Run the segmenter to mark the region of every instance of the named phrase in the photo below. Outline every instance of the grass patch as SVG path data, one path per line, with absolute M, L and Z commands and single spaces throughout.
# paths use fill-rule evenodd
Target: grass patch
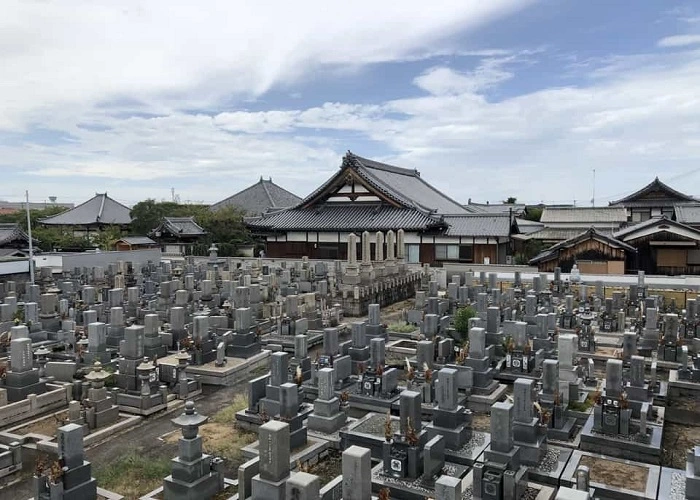
M 257 434 L 240 428 L 236 422 L 235 413 L 248 407 L 247 396 L 238 393 L 234 398 L 232 403 L 220 410 L 210 418 L 209 422 L 199 428 L 199 434 L 203 440 L 203 449 L 205 453 L 220 457 L 226 460 L 228 469 L 236 470 L 243 462 L 242 448 L 257 440 Z M 181 432 L 174 432 L 165 437 L 165 442 L 175 444 L 181 436 Z
M 391 332 L 404 333 L 411 333 L 416 331 L 417 327 L 411 324 L 406 323 L 396 322 L 388 325 L 387 330 Z
M 575 411 L 582 412 L 587 412 L 591 407 L 594 403 L 591 398 L 590 393 L 583 402 L 577 401 L 569 401 L 568 409 Z
M 164 478 L 170 474 L 171 470 L 170 459 L 164 457 L 160 458 L 147 457 L 139 454 L 135 450 L 105 466 L 96 469 L 95 476 L 98 484 L 105 489 L 117 492 L 129 499 L 137 499 L 161 485 Z

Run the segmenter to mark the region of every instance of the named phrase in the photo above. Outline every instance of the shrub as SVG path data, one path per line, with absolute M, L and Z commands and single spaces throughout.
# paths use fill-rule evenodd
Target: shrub
M 477 315 L 476 311 L 472 306 L 467 306 L 458 309 L 454 316 L 454 325 L 457 332 L 460 333 L 463 339 L 467 338 L 469 330 L 469 320 Z

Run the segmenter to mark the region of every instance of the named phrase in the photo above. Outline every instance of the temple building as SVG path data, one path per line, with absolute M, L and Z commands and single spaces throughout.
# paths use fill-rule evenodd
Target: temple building
M 22 229 L 18 223 L 0 223 L 0 258 L 21 257 L 28 256 L 29 238 L 26 232 Z M 33 238 L 33 244 L 38 244 L 37 240 Z
M 344 157 L 339 171 L 308 196 L 290 208 L 247 220 L 248 227 L 265 240 L 267 257 L 296 258 L 306 256 L 317 259 L 346 259 L 348 233 L 362 234 L 365 230 L 372 233 L 403 229 L 405 233 L 405 254 L 407 262 L 439 265 L 443 262 L 505 263 L 511 253 L 510 236 L 517 228 L 511 211 L 496 213 L 474 213 L 426 182 L 417 170 L 396 167 L 361 157 L 349 152 Z M 372 255 L 377 252 L 372 243 Z
M 38 220 L 40 224 L 70 230 L 77 236 L 89 236 L 91 232 L 96 233 L 108 227 L 117 227 L 125 231 L 132 222 L 129 208 L 111 198 L 105 193 L 99 193 L 89 200 L 70 209 L 53 216 Z
M 210 206 L 211 210 L 216 211 L 228 207 L 234 207 L 240 210 L 247 216 L 258 216 L 268 212 L 275 211 L 295 206 L 301 201 L 301 198 L 272 182 L 271 178 L 266 180 L 261 177 L 258 182 L 239 192 L 229 197 Z
M 192 254 L 192 247 L 201 241 L 206 234 L 205 230 L 197 224 L 193 217 L 164 217 L 156 228 L 153 229 L 149 235 L 155 239 L 161 247 L 162 252 L 166 255 L 175 257 L 188 255 Z

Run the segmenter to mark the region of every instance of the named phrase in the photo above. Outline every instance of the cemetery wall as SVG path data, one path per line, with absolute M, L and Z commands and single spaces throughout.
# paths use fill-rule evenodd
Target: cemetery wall
M 160 249 L 145 249 L 143 250 L 121 251 L 113 251 L 94 253 L 85 253 L 63 254 L 62 259 L 62 267 L 64 271 L 71 271 L 77 267 L 100 267 L 107 268 L 109 264 L 120 261 L 144 264 L 151 261 L 157 264 L 161 261 L 161 253 Z
M 20 260 L 16 260 L 0 261 L 0 275 L 2 275 L 4 279 L 11 279 L 7 276 L 16 275 L 20 275 L 22 276 L 29 273 L 29 259 L 22 259 Z

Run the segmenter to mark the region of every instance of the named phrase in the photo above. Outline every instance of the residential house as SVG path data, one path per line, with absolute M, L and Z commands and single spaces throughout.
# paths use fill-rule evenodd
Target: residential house
M 613 237 L 608 233 L 599 231 L 594 226 L 573 237 L 552 246 L 529 261 L 529 265 L 536 265 L 541 272 L 553 272 L 557 266 L 564 272 L 570 272 L 575 263 L 582 274 L 624 274 L 627 261 L 634 258 L 636 254 L 636 248 Z
M 614 238 L 638 249 L 635 257 L 628 255 L 627 268 L 628 272 L 642 270 L 649 274 L 661 274 L 672 275 L 700 273 L 700 230 L 673 220 L 663 215 L 629 226 L 614 233 Z
M 697 204 L 700 200 L 678 191 L 663 183 L 656 177 L 652 182 L 639 190 L 623 198 L 609 203 L 610 207 L 621 207 L 626 210 L 628 221 L 633 224 L 645 221 L 655 217 L 664 216 L 671 220 L 674 217 L 676 205 Z

